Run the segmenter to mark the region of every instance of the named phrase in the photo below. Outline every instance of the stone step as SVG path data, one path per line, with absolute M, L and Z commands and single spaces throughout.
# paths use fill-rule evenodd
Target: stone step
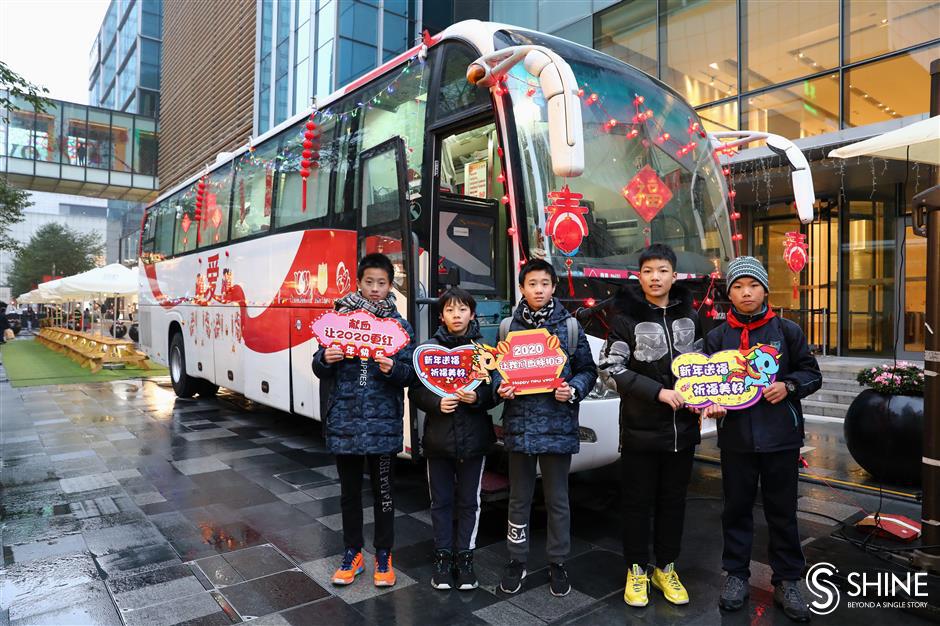
M 844 418 L 848 407 L 848 405 L 816 400 L 810 398 L 802 400 L 802 405 L 803 409 L 806 413 L 828 417 L 833 417 Z
M 858 387 L 854 391 L 838 390 L 825 386 L 807 398 L 816 401 L 826 402 L 843 405 L 848 407 L 861 391 Z
M 852 391 L 858 394 L 866 388 L 862 386 L 857 382 L 858 381 L 840 378 L 830 378 L 824 374 L 822 388 L 840 391 Z

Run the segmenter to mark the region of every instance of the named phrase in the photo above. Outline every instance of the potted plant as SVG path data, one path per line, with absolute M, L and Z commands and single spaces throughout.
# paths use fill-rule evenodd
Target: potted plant
M 862 369 L 857 376 L 857 382 L 867 387 L 854 399 L 847 412 L 844 422 L 844 434 L 849 451 L 856 462 L 878 480 L 896 484 L 914 485 L 920 483 L 924 408 L 924 370 L 916 365 L 905 361 Z

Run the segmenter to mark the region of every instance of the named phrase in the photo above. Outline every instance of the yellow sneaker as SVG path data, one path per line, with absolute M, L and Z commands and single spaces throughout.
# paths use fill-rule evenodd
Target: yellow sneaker
M 652 586 L 662 591 L 667 601 L 677 605 L 689 604 L 689 597 L 687 591 L 680 581 L 672 562 L 663 569 L 655 568 L 651 580 Z
M 625 603 L 631 606 L 640 607 L 648 606 L 648 593 L 649 581 L 645 570 L 639 564 L 633 564 L 627 575 L 624 593 L 624 599 Z

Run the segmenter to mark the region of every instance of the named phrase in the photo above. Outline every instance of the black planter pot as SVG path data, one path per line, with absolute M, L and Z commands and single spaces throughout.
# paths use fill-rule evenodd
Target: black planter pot
M 878 480 L 894 484 L 917 485 L 921 480 L 922 439 L 923 433 L 924 399 L 920 396 L 886 395 L 867 388 L 857 396 L 848 409 L 844 422 L 844 434 L 849 451 L 856 462 Z

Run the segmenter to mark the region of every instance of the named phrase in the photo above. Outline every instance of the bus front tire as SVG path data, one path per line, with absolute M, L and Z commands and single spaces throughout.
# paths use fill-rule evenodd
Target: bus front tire
M 200 397 L 208 399 L 216 397 L 220 386 L 215 384 L 207 380 L 201 379 L 198 381 L 199 385 L 197 392 Z
M 183 334 L 178 332 L 171 336 L 169 352 L 169 369 L 172 385 L 175 393 L 178 397 L 185 398 L 190 398 L 194 396 L 198 390 L 198 380 L 189 376 L 186 372 L 185 352 Z

